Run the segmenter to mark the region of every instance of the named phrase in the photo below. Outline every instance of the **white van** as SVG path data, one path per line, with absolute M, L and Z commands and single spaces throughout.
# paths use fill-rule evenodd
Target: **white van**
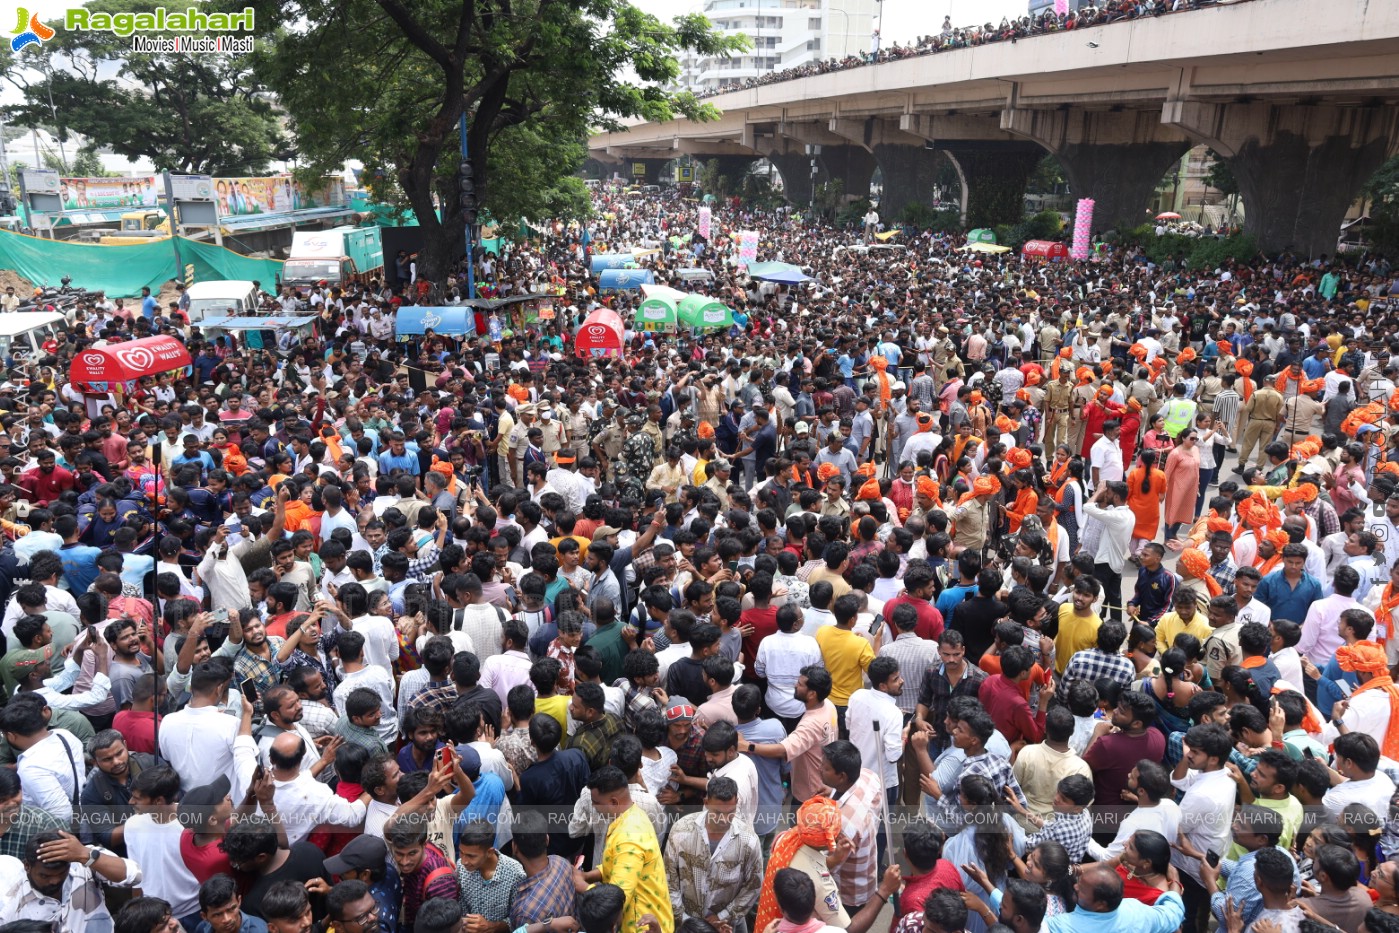
M 36 312 L 17 312 L 0 315 L 0 357 L 13 355 L 18 360 L 36 360 L 43 356 L 42 343 L 59 333 L 60 329 L 67 329 L 67 317 L 61 312 Z
M 222 280 L 207 282 L 199 282 L 189 286 L 186 291 L 189 298 L 189 319 L 193 325 L 205 320 L 228 317 L 251 316 L 257 312 L 259 305 L 257 286 L 251 281 L 241 280 Z

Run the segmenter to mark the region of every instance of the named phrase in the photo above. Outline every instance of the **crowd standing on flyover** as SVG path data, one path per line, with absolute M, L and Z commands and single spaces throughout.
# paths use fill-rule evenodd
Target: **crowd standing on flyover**
M 893 43 L 881 48 L 877 34 L 871 37 L 872 49 L 838 59 L 834 58 L 764 73 L 753 78 L 735 81 L 703 92 L 698 96 L 705 97 L 880 63 L 999 42 L 1015 42 L 1027 38 L 1220 5 L 1229 5 L 1246 0 L 1108 0 L 1100 5 L 1087 5 L 1061 12 L 1051 7 L 1035 14 L 1013 19 L 1004 16 L 999 24 L 985 23 L 979 26 L 953 27 L 950 15 L 946 16 L 937 34 L 922 36 L 912 44 Z
M 12 361 L 0 393 L 0 587 L 3 591 L 0 804 L 0 931 L 456 933 L 673 933 L 817 933 L 821 930 L 1031 933 L 1395 930 L 1399 692 L 1391 678 L 1399 581 L 1395 275 L 1384 259 L 1312 260 L 1286 255 L 1196 271 L 1154 265 L 1128 248 L 1058 264 L 961 251 L 957 240 L 924 234 L 891 248 L 803 217 L 714 206 L 710 239 L 696 238 L 697 202 L 600 189 L 596 221 L 477 263 L 488 295 L 557 292 L 552 321 L 492 316 L 481 337 L 394 339 L 394 318 L 416 287 L 312 291 L 323 336 L 279 351 L 213 342 L 153 299 L 125 314 L 99 300 L 39 360 Z M 634 329 L 635 298 L 596 294 L 589 251 L 640 248 L 663 282 L 705 268 L 736 323 L 723 331 L 665 334 Z M 119 402 L 82 397 L 65 379 L 75 354 L 156 332 L 180 336 L 194 356 L 191 372 L 153 380 Z M 622 355 L 577 357 L 570 339 L 581 315 L 606 303 L 628 323 Z M 743 229 L 760 231 L 759 256 L 804 267 L 813 282 L 781 287 L 749 278 L 734 246 Z

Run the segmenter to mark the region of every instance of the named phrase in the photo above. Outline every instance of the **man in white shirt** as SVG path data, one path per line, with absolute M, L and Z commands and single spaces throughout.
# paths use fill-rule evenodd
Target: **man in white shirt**
M 857 690 L 850 696 L 845 717 L 850 739 L 860 752 L 862 765 L 879 775 L 890 805 L 894 805 L 898 784 L 898 764 L 903 752 L 902 726 L 904 721 L 897 700 L 905 685 L 896 658 L 881 656 L 870 662 L 867 674 L 871 687 Z
M 1095 490 L 1107 482 L 1121 482 L 1124 477 L 1124 463 L 1119 439 L 1120 431 L 1120 422 L 1113 420 L 1104 423 L 1104 434 L 1090 447 L 1091 484 Z
M 777 631 L 760 641 L 755 659 L 755 673 L 767 679 L 766 703 L 790 733 L 795 728 L 796 722 L 806 713 L 806 704 L 794 698 L 794 691 L 802 669 L 809 665 L 822 665 L 821 652 L 815 638 L 801 632 L 803 618 L 801 610 L 790 603 L 779 608 L 776 617 Z
M 223 658 L 200 663 L 192 669 L 190 682 L 191 700 L 185 708 L 163 718 L 160 725 L 159 740 L 161 755 L 178 774 L 184 788 L 211 784 L 218 776 L 232 773 L 234 765 L 234 745 L 240 731 L 240 722 L 219 709 L 231 681 L 231 667 Z
M 71 819 L 85 780 L 86 772 L 83 743 L 64 729 L 50 729 L 45 714 L 47 703 L 37 693 L 27 692 L 14 697 L 0 712 L 0 732 L 17 754 L 17 773 L 23 787 L 23 803 L 45 811 L 65 823 Z
M 136 813 L 126 822 L 124 837 L 128 858 L 140 866 L 144 876 L 140 885 L 143 896 L 160 898 L 170 904 L 175 919 L 198 919 L 198 893 L 200 884 L 182 855 L 181 842 L 184 828 L 178 816 L 176 799 L 180 790 L 180 782 L 175 773 L 167 767 L 147 767 L 132 779 L 132 800 Z
M 1329 819 L 1339 821 L 1343 810 L 1349 804 L 1360 803 L 1366 806 L 1382 821 L 1388 819 L 1389 801 L 1395 791 L 1394 781 L 1386 774 L 1378 770 L 1380 758 L 1380 746 L 1373 735 L 1361 732 L 1347 732 L 1335 740 L 1333 748 L 1334 752 L 1335 768 L 1346 780 L 1329 788 L 1322 801 Z M 1382 691 L 1371 691 L 1382 695 Z
M 274 801 L 283 821 L 289 844 L 294 844 L 305 839 L 318 825 L 327 824 L 359 832 L 365 821 L 370 794 L 365 792 L 352 802 L 336 795 L 329 785 L 320 783 L 307 771 L 301 769 L 301 762 L 306 753 L 303 737 L 293 732 L 277 736 L 267 752 L 274 784 Z
M 1185 792 L 1180 804 L 1179 838 L 1170 858 L 1185 888 L 1183 896 L 1187 904 L 1206 902 L 1209 896 L 1199 882 L 1201 860 L 1211 855 L 1222 858 L 1229 848 L 1235 791 L 1234 781 L 1225 767 L 1233 746 L 1231 735 L 1223 726 L 1211 723 L 1196 725 L 1186 733 L 1183 743 L 1183 755 L 1172 777 L 1172 786 Z
M 1136 794 L 1137 806 L 1122 821 L 1112 842 L 1105 848 L 1091 841 L 1088 852 L 1091 858 L 1100 861 L 1118 856 L 1124 849 L 1126 841 L 1138 830 L 1152 830 L 1164 836 L 1168 842 L 1174 844 L 1178 835 L 1181 816 L 1180 807 L 1175 801 L 1169 773 L 1157 762 L 1143 762 L 1133 768 L 1128 777 L 1128 790 Z
M 1102 585 L 1107 618 L 1120 619 L 1122 602 L 1121 583 L 1123 568 L 1136 518 L 1135 514 L 1127 505 L 1128 489 L 1121 481 L 1106 481 L 1096 487 L 1094 494 L 1084 506 L 1084 514 L 1102 526 L 1094 556 L 1095 571 L 1093 575 Z
M 504 652 L 484 660 L 481 669 L 481 685 L 494 691 L 500 698 L 502 705 L 506 704 L 508 691 L 515 686 L 530 683 L 530 671 L 532 662 L 527 651 L 529 632 L 525 622 L 512 619 L 504 624 Z
M 706 761 L 710 769 L 709 778 L 726 777 L 734 780 L 738 787 L 738 804 L 737 811 L 751 826 L 756 817 L 759 800 L 759 779 L 756 766 L 750 756 L 738 754 L 739 733 L 732 723 L 721 720 L 710 725 L 704 735 L 702 746 Z

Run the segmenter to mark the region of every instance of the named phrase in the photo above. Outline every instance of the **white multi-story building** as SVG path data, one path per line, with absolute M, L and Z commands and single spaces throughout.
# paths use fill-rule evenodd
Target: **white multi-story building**
M 693 91 L 710 91 L 743 83 L 760 75 L 829 59 L 869 53 L 873 48 L 879 0 L 705 0 L 702 11 L 721 35 L 747 35 L 751 50 L 728 58 L 690 55 L 682 57 L 681 85 Z

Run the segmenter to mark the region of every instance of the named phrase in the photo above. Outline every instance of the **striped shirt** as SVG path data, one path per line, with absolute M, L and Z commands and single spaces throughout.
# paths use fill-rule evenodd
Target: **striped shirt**
M 852 842 L 852 852 L 834 871 L 842 903 L 847 909 L 858 909 L 874 898 L 879 879 L 877 841 L 880 816 L 884 802 L 881 798 L 879 775 L 870 769 L 862 769 L 859 779 L 839 799 L 842 821 L 842 834 Z

